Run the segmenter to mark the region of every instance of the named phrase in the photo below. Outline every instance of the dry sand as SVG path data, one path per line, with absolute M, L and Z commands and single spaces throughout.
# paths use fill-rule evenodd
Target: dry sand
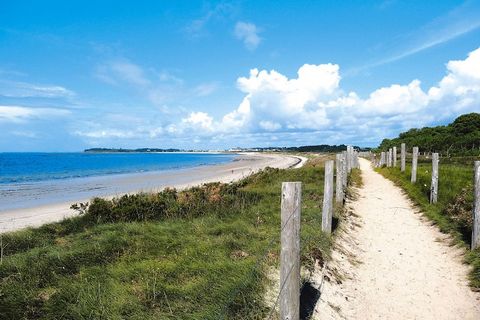
M 327 265 L 326 274 L 332 281 L 323 281 L 320 298 L 315 309 L 313 319 L 433 319 L 437 320 L 450 319 L 480 319 L 480 295 L 469 288 L 467 278 L 469 267 L 462 263 L 463 250 L 448 245 L 448 238 L 421 216 L 401 190 L 390 181 L 373 171 L 368 161 L 360 159 L 364 185 L 358 192 L 358 199 L 347 204 L 351 213 L 336 239 L 333 260 Z M 316 282 L 320 283 L 322 278 L 321 274 L 317 274 Z M 336 276 L 339 272 L 341 277 Z
M 267 167 L 281 168 L 298 167 L 303 165 L 307 159 L 303 157 L 278 154 L 249 154 L 245 153 L 240 156 L 238 160 L 225 164 L 198 167 L 176 171 L 156 172 L 148 173 L 140 175 L 129 175 L 104 178 L 110 183 L 123 186 L 132 186 L 130 190 L 132 193 L 141 191 L 146 192 L 158 191 L 166 187 L 173 187 L 181 189 L 209 182 L 229 182 L 238 180 L 248 175 Z M 77 214 L 69 208 L 71 204 L 77 202 L 85 202 L 89 199 L 77 199 L 77 200 L 27 208 L 3 211 L 0 211 L 0 233 L 5 232 L 12 231 L 32 226 L 39 226 L 46 223 L 58 221 Z M 141 189 L 137 189 L 139 185 L 143 185 Z M 122 194 L 110 195 L 113 196 L 118 196 Z

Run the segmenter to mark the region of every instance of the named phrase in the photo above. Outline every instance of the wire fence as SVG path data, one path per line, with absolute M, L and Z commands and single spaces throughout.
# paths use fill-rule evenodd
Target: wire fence
M 417 184 L 417 172 L 420 167 L 429 177 L 423 177 L 425 182 L 423 187 L 428 187 L 427 183 L 429 184 L 428 195 L 430 204 L 437 204 L 439 201 L 439 182 L 442 178 L 442 173 L 444 173 L 443 179 L 449 180 L 452 184 L 454 181 L 457 185 L 461 182 L 463 188 L 469 183 L 465 183 L 466 179 L 461 178 L 466 174 L 471 175 L 473 169 L 473 187 L 473 199 L 471 219 L 472 221 L 467 224 L 471 227 L 471 239 L 470 248 L 473 250 L 480 246 L 480 162 L 477 157 L 468 156 L 464 157 L 452 156 L 448 156 L 440 157 L 440 153 L 423 152 L 419 152 L 418 147 L 413 147 L 412 157 L 410 158 L 407 153 L 403 144 L 401 157 L 403 162 L 401 172 L 407 174 L 408 170 L 405 170 L 405 162 L 409 162 L 409 168 L 412 184 Z M 386 157 L 391 157 L 390 153 L 382 152 L 379 154 L 371 154 L 372 161 L 376 167 L 392 167 Z M 443 194 L 452 194 L 452 190 L 449 190 Z M 451 189 L 454 185 L 444 186 Z M 464 230 L 459 231 L 464 233 Z M 425 181 L 427 178 L 429 182 Z M 465 195 L 460 196 L 465 197 Z
M 220 319 L 228 319 L 229 308 L 246 287 L 251 280 L 260 281 L 259 277 L 263 276 L 263 264 L 267 259 L 270 253 L 280 242 L 280 236 L 291 223 L 291 221 L 297 213 L 297 210 L 301 210 L 302 201 L 298 205 L 292 208 L 290 213 L 287 218 L 282 223 L 278 234 L 269 239 L 268 243 L 263 252 L 256 261 L 253 268 L 245 277 L 242 285 L 237 287 L 232 293 L 220 313 Z M 321 215 L 315 220 L 317 225 L 318 234 L 314 234 L 310 233 L 307 237 L 300 237 L 300 257 L 291 264 L 285 277 L 279 281 L 279 289 L 272 300 L 273 304 L 267 307 L 269 310 L 265 319 L 275 319 L 279 308 L 282 295 L 285 294 L 286 285 L 292 275 L 293 270 L 297 267 L 299 271 L 302 266 L 302 255 L 305 251 L 318 236 L 322 231 L 323 233 Z M 344 167 L 347 172 L 341 173 L 347 176 L 350 170 L 359 167 L 358 154 L 352 149 L 347 152 L 347 157 L 353 157 L 350 159 L 343 159 L 350 162 L 350 168 Z M 320 283 L 316 289 L 320 292 L 323 286 L 325 273 L 327 269 L 327 261 L 322 261 L 320 273 Z M 303 283 L 312 281 L 313 271 L 300 278 Z M 298 295 L 298 306 L 300 306 L 300 291 L 293 296 Z M 333 207 L 333 193 L 328 201 L 332 201 Z M 346 185 L 342 189 L 343 194 L 345 194 Z M 302 283 L 299 283 L 299 288 L 302 288 Z M 340 170 L 343 170 L 343 165 Z

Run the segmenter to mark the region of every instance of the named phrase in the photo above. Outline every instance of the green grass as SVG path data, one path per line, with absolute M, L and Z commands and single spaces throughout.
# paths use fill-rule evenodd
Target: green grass
M 323 190 L 323 165 L 316 163 L 299 169 L 286 170 L 268 169 L 234 184 L 226 185 L 214 184 L 181 192 L 169 190 L 153 195 L 141 194 L 108 201 L 96 199 L 85 214 L 61 222 L 1 235 L 4 254 L 0 269 L 0 314 L 3 319 L 259 319 L 269 311 L 262 301 L 268 281 L 266 277 L 266 267 L 278 265 L 280 229 L 280 201 L 281 181 L 303 181 L 303 193 L 301 230 L 302 244 L 302 261 L 305 267 L 312 267 L 314 258 L 329 259 L 331 238 L 321 232 L 321 205 Z
M 466 262 L 472 265 L 473 269 L 470 275 L 470 283 L 473 288 L 480 290 L 480 248 L 470 252 L 472 229 L 473 181 L 473 166 L 471 159 L 467 159 L 462 160 L 458 158 L 453 161 L 441 158 L 439 168 L 439 180 L 438 203 L 434 204 L 429 204 L 429 197 L 431 181 L 431 162 L 423 160 L 418 164 L 417 175 L 417 181 L 414 185 L 410 181 L 411 165 L 408 164 L 404 173 L 401 172 L 399 168 L 381 168 L 376 170 L 386 177 L 390 179 L 405 190 L 407 194 L 421 209 L 425 215 L 435 223 L 442 232 L 452 234 L 455 243 L 465 247 L 468 251 L 465 258 Z

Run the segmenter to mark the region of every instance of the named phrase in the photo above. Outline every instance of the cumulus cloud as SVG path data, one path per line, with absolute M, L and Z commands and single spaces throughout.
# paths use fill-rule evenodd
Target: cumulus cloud
M 194 112 L 182 120 L 183 132 L 200 131 L 204 133 L 228 135 L 242 133 L 280 132 L 285 133 L 310 132 L 330 138 L 337 142 L 344 142 L 352 138 L 362 141 L 378 141 L 381 137 L 415 126 L 421 126 L 440 121 L 448 120 L 461 113 L 479 110 L 480 100 L 480 48 L 469 54 L 465 60 L 451 61 L 447 64 L 447 73 L 436 85 L 426 90 L 422 89 L 420 80 L 416 79 L 406 84 L 395 84 L 375 90 L 367 98 L 361 98 L 356 92 L 345 92 L 340 86 L 341 79 L 339 66 L 334 64 L 304 65 L 298 69 L 297 77 L 291 79 L 276 71 L 252 69 L 248 77 L 240 77 L 237 81 L 237 88 L 246 94 L 239 106 L 218 120 L 203 112 Z
M 416 79 L 404 84 L 394 84 L 376 89 L 364 97 L 353 91 L 349 92 L 342 89 L 340 67 L 335 64 L 305 64 L 299 68 L 295 77 L 288 77 L 278 71 L 252 69 L 248 75 L 237 79 L 237 87 L 244 95 L 237 107 L 221 116 L 214 116 L 201 110 L 186 112 L 178 119 L 165 120 L 161 123 L 156 123 L 153 117 L 129 126 L 131 121 L 123 122 L 126 126 L 113 128 L 106 123 L 88 127 L 88 130 L 78 131 L 77 134 L 92 139 L 119 139 L 123 138 L 150 139 L 164 139 L 164 141 L 174 141 L 187 147 L 196 141 L 203 141 L 203 146 L 249 145 L 329 143 L 356 143 L 366 145 L 376 145 L 382 138 L 395 135 L 406 129 L 439 123 L 445 123 L 462 113 L 478 111 L 480 104 L 480 48 L 470 53 L 464 60 L 453 60 L 447 63 L 445 76 L 440 79 L 437 84 L 429 88 L 423 88 L 420 80 Z
M 203 131 L 212 131 L 213 129 L 213 118 L 208 115 L 207 113 L 201 112 L 192 112 L 187 118 L 182 119 L 182 124 L 186 124 L 187 126 L 195 129 L 199 129 Z
M 252 51 L 256 49 L 262 40 L 259 35 L 260 31 L 256 25 L 252 23 L 242 22 L 241 21 L 236 23 L 234 31 L 236 38 L 242 41 L 247 49 Z

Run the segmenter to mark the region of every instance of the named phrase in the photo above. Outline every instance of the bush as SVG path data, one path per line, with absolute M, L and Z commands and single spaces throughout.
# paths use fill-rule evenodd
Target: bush
M 163 191 L 156 193 L 143 193 L 127 195 L 109 200 L 98 198 L 94 198 L 91 203 L 85 214 L 86 218 L 97 223 L 104 223 L 161 220 L 171 218 L 191 218 L 201 216 L 208 212 L 221 215 L 243 208 L 247 204 L 252 204 L 258 201 L 259 197 L 256 193 L 241 191 L 238 184 L 209 183 L 198 187 L 194 187 L 180 192 L 175 189 L 168 188 Z

